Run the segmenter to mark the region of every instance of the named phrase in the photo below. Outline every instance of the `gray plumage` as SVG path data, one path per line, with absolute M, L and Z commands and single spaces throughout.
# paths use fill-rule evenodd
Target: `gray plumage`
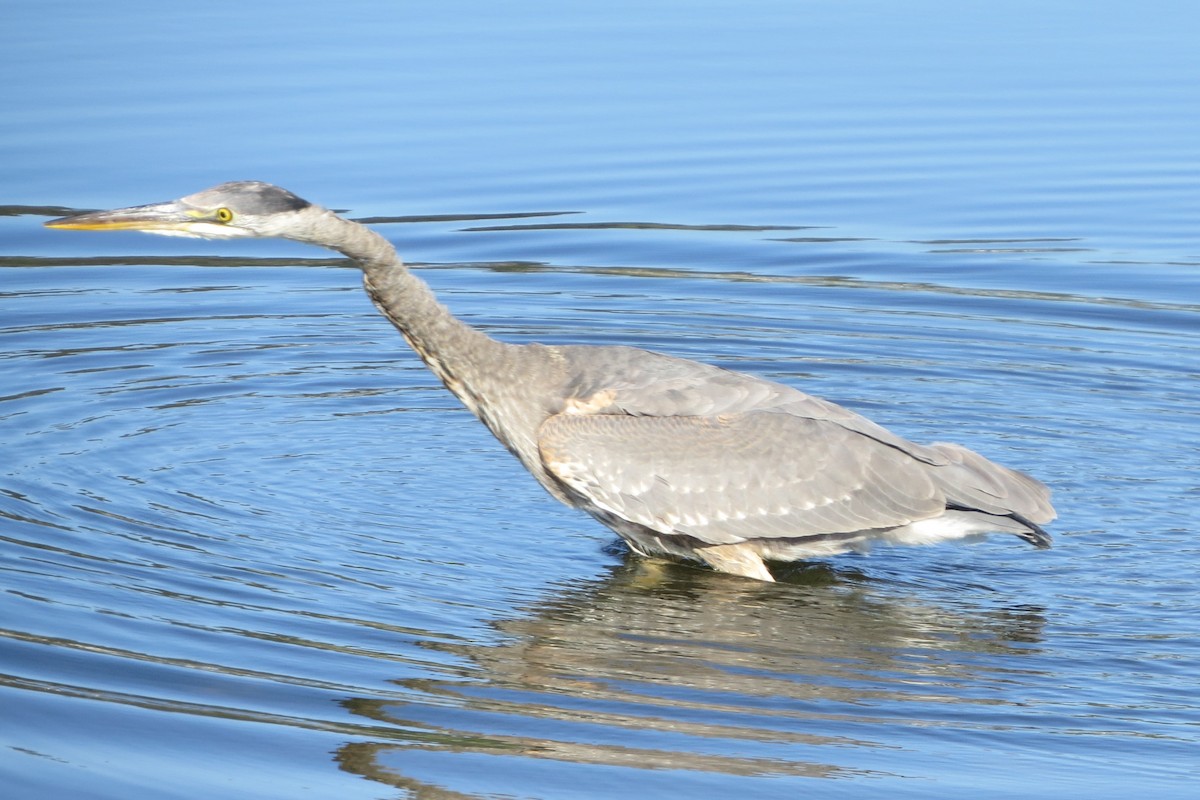
M 1041 526 L 1055 517 L 1047 488 L 1031 477 L 998 465 L 957 444 L 914 445 L 852 411 L 775 382 L 629 347 L 514 345 L 498 342 L 459 321 L 437 302 L 428 286 L 404 267 L 391 243 L 372 231 L 270 184 L 235 181 L 172 202 L 62 218 L 46 225 L 70 229 L 125 229 L 211 238 L 275 235 L 340 251 L 361 266 L 368 295 L 431 369 L 558 500 L 584 510 L 613 529 L 638 553 L 696 560 L 723 571 L 771 581 L 765 562 L 797 560 L 864 548 L 872 542 L 925 543 L 995 532 L 1012 533 L 1041 548 L 1050 544 Z

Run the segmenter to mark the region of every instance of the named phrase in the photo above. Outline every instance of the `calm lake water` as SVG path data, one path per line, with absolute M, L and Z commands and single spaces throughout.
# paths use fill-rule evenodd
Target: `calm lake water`
M 0 14 L 0 43 L 9 70 L 0 94 L 0 771 L 4 798 L 398 798 L 1191 797 L 1200 776 L 1200 544 L 1200 6 L 1186 2 L 955 2 L 216 3 L 10 4 Z M 1056 492 L 1055 549 L 1039 553 L 1008 536 L 975 546 L 893 549 L 796 566 L 775 586 L 629 557 L 605 528 L 551 500 L 440 386 L 364 299 L 356 269 L 326 253 L 279 241 L 212 242 L 48 231 L 40 223 L 67 211 L 167 200 L 228 179 L 265 179 L 378 226 L 460 316 L 508 341 L 632 343 L 778 379 L 852 407 L 916 441 L 955 440 L 1044 479 Z

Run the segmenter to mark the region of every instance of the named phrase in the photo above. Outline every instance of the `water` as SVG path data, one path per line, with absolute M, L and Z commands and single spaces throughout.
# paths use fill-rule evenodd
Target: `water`
M 398 4 L 214 3 L 165 11 L 149 2 L 61 9 L 35 3 L 6 9 L 0 35 L 9 67 L 0 140 L 0 765 L 7 797 L 669 797 L 868 797 L 1190 796 L 1198 770 L 1196 534 L 1200 525 L 1200 300 L 1200 69 L 1193 4 L 1002 3 L 987 7 L 929 3 Z M 269 180 L 378 225 L 458 314 L 506 340 L 636 344 L 769 376 L 848 405 L 919 441 L 952 439 L 1039 476 L 1056 491 L 1056 549 L 1038 553 L 1006 539 L 969 547 L 894 549 L 795 566 L 774 586 L 629 558 L 602 527 L 550 500 L 418 363 L 364 299 L 354 269 L 324 253 L 277 241 L 218 243 L 45 231 L 40 222 L 65 210 L 153 202 L 243 177 Z

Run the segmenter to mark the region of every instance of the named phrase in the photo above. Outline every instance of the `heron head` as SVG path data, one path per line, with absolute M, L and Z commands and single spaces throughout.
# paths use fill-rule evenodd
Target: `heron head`
M 47 221 L 45 226 L 58 229 L 91 230 L 134 230 L 166 235 L 218 239 L 242 237 L 288 236 L 296 227 L 303 212 L 315 206 L 284 189 L 267 183 L 253 181 L 239 181 L 225 183 L 169 202 L 75 215 Z

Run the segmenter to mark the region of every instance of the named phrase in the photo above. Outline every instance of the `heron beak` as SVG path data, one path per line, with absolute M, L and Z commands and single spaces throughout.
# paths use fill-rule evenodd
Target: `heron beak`
M 207 238 L 246 235 L 244 231 L 212 221 L 207 212 L 186 205 L 178 201 L 160 203 L 106 211 L 91 212 L 49 220 L 43 224 L 48 228 L 71 230 L 129 230 L 168 235 Z
M 168 202 L 107 211 L 99 211 L 69 216 L 51 220 L 44 223 L 46 227 L 59 229 L 82 230 L 122 230 L 157 231 L 161 230 L 186 231 L 188 225 L 197 221 L 194 217 L 188 216 L 184 208 L 177 202 Z

